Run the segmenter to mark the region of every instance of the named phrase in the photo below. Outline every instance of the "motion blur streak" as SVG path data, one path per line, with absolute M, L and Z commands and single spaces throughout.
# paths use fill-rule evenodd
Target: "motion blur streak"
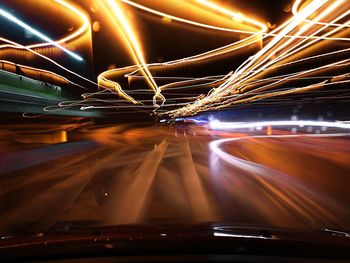
M 49 43 L 42 43 L 29 45 L 26 47 L 31 48 L 36 48 L 43 47 L 51 45 L 62 44 L 68 43 L 79 37 L 80 37 L 85 33 L 90 31 L 90 23 L 88 17 L 81 11 L 77 8 L 75 7 L 71 4 L 63 0 L 52 0 L 55 2 L 64 7 L 75 15 L 82 23 L 82 24 L 79 28 L 63 38 L 56 41 L 54 42 L 57 44 Z M 0 45 L 0 49 L 6 47 L 6 45 Z
M 90 31 L 90 23 L 88 17 L 81 11 L 80 10 L 69 3 L 63 0 L 52 0 L 55 2 L 59 4 L 67 9 L 71 12 L 75 14 L 77 18 L 79 18 L 82 23 L 82 24 L 79 28 L 63 38 L 56 41 L 55 40 L 56 44 L 61 44 L 68 43 L 81 36 L 85 33 L 85 32 Z M 35 48 L 42 47 L 50 45 L 53 45 L 53 43 L 40 43 L 38 44 L 34 44 L 26 46 L 29 48 Z M 1 49 L 7 45 L 0 45 Z
M 225 31 L 235 33 L 247 33 L 252 34 L 257 32 L 255 31 L 247 31 L 242 29 L 228 28 L 210 25 L 211 24 L 206 24 L 183 18 L 175 16 L 162 12 L 158 11 L 142 5 L 129 0 L 120 0 L 129 5 L 145 11 L 156 15 L 187 24 L 195 26 L 202 27 L 207 29 Z M 237 12 L 233 12 L 218 6 L 208 1 L 200 1 L 194 0 L 212 9 L 217 10 L 227 15 L 229 15 L 233 18 L 239 17 L 240 23 L 244 21 L 260 29 L 261 33 L 267 31 L 267 26 L 255 20 L 249 18 Z M 184 0 L 179 0 L 182 1 Z
M 0 36 L 0 41 L 4 42 L 5 44 L 0 45 L 0 52 L 6 52 L 6 49 L 10 48 L 14 50 L 24 50 L 34 55 L 44 59 L 48 61 L 56 66 L 61 69 L 81 79 L 97 86 L 98 84 L 90 79 L 83 76 L 55 61 L 56 60 L 46 55 L 47 51 L 42 48 L 52 45 L 66 52 L 78 60 L 80 61 L 84 60 L 79 56 L 62 46 L 78 40 L 91 32 L 90 23 L 88 17 L 81 11 L 77 8 L 71 4 L 63 0 L 53 0 L 52 2 L 61 6 L 65 9 L 72 13 L 75 18 L 81 22 L 81 26 L 76 30 L 61 39 L 57 40 L 53 40 L 47 37 L 10 14 L 2 10 L 1 14 L 19 24 L 27 30 L 38 36 L 43 40 L 47 41 L 49 43 L 43 43 L 27 45 L 23 45 L 14 41 L 1 37 Z M 67 80 L 75 85 L 82 87 L 79 85 L 72 82 L 67 79 Z M 37 69 L 38 72 L 43 71 L 42 69 Z M 20 55 L 23 53 L 19 52 L 17 53 Z M 30 67 L 34 70 L 36 68 Z M 46 2 L 47 5 L 50 2 Z M 59 78 L 63 78 L 61 75 Z
M 104 18 L 112 31 L 125 45 L 134 65 L 98 72 L 97 81 L 99 92 L 84 93 L 83 100 L 70 103 L 63 103 L 59 106 L 64 108 L 81 106 L 80 110 L 93 109 L 119 109 L 123 108 L 138 109 L 161 116 L 173 118 L 193 115 L 207 111 L 235 107 L 243 104 L 264 101 L 278 102 L 298 94 L 317 96 L 319 90 L 345 86 L 349 83 L 348 48 L 344 48 L 349 42 L 349 1 L 341 0 L 328 1 L 324 0 L 298 0 L 293 3 L 292 16 L 282 24 L 270 31 L 266 24 L 231 7 L 227 7 L 215 1 L 203 0 L 179 0 L 168 6 L 168 0 L 159 1 L 104 0 L 95 2 L 103 10 Z M 145 60 L 148 56 L 147 45 L 142 42 L 144 32 L 136 19 L 132 20 L 129 14 L 145 13 L 160 18 L 157 22 L 170 27 L 178 23 L 190 28 L 200 28 L 209 32 L 214 31 L 224 34 L 231 34 L 236 39 L 233 43 L 181 58 L 157 63 L 149 63 Z M 57 40 L 50 39 L 2 9 L 2 14 L 18 23 L 48 42 L 24 46 L 9 39 L 1 38 L 6 44 L 1 45 L 1 52 L 7 54 L 9 46 L 20 56 L 19 50 L 24 50 L 48 60 L 76 77 L 95 85 L 94 81 L 68 69 L 41 47 L 50 46 L 61 49 L 78 59 L 77 55 L 69 50 L 69 46 L 79 39 L 79 44 L 88 46 L 91 39 L 85 37 L 91 33 L 89 18 L 80 8 L 67 1 L 53 0 L 51 5 L 59 6 L 73 15 L 80 25 L 66 36 Z M 226 67 L 220 75 L 191 77 L 174 76 L 173 72 L 200 67 L 204 65 L 219 67 L 230 57 L 232 62 L 238 53 L 252 49 L 252 55 L 247 52 L 248 58 L 233 68 Z M 100 98 L 109 93 L 120 97 L 113 101 Z M 152 89 L 134 88 L 134 82 L 138 86 L 142 80 Z M 300 85 L 300 79 L 312 79 L 308 85 Z M 344 54 L 345 59 L 337 59 L 331 55 Z M 310 62 L 316 62 L 312 68 L 304 65 Z M 344 73 L 336 74 L 336 67 Z M 326 47 L 332 40 L 332 48 Z M 335 90 L 329 97 L 338 94 Z M 152 36 L 145 36 L 145 39 L 152 39 Z M 146 99 L 139 98 L 146 95 Z
M 74 58 L 80 61 L 83 61 L 83 58 L 67 49 L 48 37 L 37 30 L 28 25 L 22 21 L 13 16 L 9 13 L 2 9 L 0 9 L 0 15 L 1 15 L 13 22 L 17 24 L 26 30 L 27 30 L 37 36 L 41 39 L 57 47 L 65 52 Z
M 307 51 L 307 47 L 314 45 L 318 42 L 338 33 L 349 25 L 347 22 L 343 24 L 335 23 L 348 16 L 349 12 L 347 8 L 349 3 L 342 0 L 336 1 L 309 1 L 298 13 L 296 10 L 302 1 L 295 1 L 293 8 L 293 13 L 294 17 L 278 28 L 274 30 L 276 34 L 261 50 L 247 60 L 239 67 L 235 70 L 234 74 L 229 75 L 225 82 L 210 91 L 204 98 L 200 98 L 193 103 L 187 105 L 181 108 L 166 112 L 164 113 L 174 117 L 188 115 L 193 115 L 202 111 L 213 110 L 230 106 L 234 104 L 252 102 L 258 99 L 265 99 L 270 97 L 310 91 L 310 89 L 317 89 L 323 86 L 324 82 L 319 83 L 308 87 L 290 88 L 289 92 L 272 91 L 259 95 L 259 91 L 266 91 L 278 86 L 278 82 L 256 90 L 251 83 L 262 74 L 268 74 L 273 67 L 284 65 L 292 58 L 303 55 Z M 289 79 L 294 80 L 293 74 L 285 78 L 281 78 L 280 84 Z M 307 38 L 298 40 L 298 38 L 309 31 L 309 41 Z M 323 69 L 331 66 L 331 64 L 320 67 L 313 72 L 318 73 Z M 257 96 L 249 96 L 249 89 L 256 91 Z M 285 40 L 286 35 L 292 35 L 296 37 Z M 327 32 L 326 29 L 331 26 L 335 28 Z M 323 36 L 318 34 L 323 32 Z M 307 70 L 303 73 L 299 74 L 306 74 Z M 250 84 L 253 88 L 248 88 Z M 232 95 L 237 97 L 232 99 Z M 332 85 L 336 84 L 334 81 Z
M 203 106 L 204 103 L 217 101 L 221 96 L 226 94 L 230 91 L 229 86 L 234 80 L 237 81 L 240 77 L 249 74 L 244 72 L 252 66 L 251 71 L 255 69 L 270 57 L 268 57 L 254 65 L 254 62 L 258 61 L 264 54 L 268 52 L 279 42 L 283 39 L 284 35 L 288 34 L 300 24 L 304 19 L 308 17 L 312 14 L 323 5 L 327 2 L 324 0 L 322 1 L 314 1 L 310 4 L 288 24 L 282 29 L 280 33 L 260 51 L 255 55 L 252 60 L 247 61 L 246 65 L 243 63 L 241 68 L 236 69 L 235 73 L 223 84 L 218 88 L 213 91 L 209 96 L 201 100 L 196 101 L 196 103 L 188 106 L 189 110 L 183 109 L 187 111 L 187 114 L 192 113 L 192 107 L 197 108 L 199 106 Z M 235 82 L 235 86 L 241 82 Z M 264 67 L 259 68 L 260 72 Z M 224 94 L 219 94 L 222 92 Z M 269 55 L 272 56 L 272 54 Z M 181 111 L 181 109 L 178 110 Z
M 198 2 L 220 12 L 230 16 L 234 19 L 241 21 L 244 21 L 252 24 L 258 27 L 261 27 L 263 32 L 267 31 L 267 26 L 262 23 L 258 22 L 255 20 L 248 18 L 243 15 L 239 13 L 235 13 L 220 6 L 210 2 L 206 0 L 195 0 Z
M 97 85 L 98 84 L 85 77 L 80 75 L 69 69 L 63 66 L 52 59 L 44 55 L 43 55 L 36 51 L 28 47 L 15 42 L 4 38 L 0 36 L 0 40 L 7 43 L 11 44 L 15 48 L 22 48 L 44 59 L 50 62 L 60 68 L 67 72 L 80 78 L 90 83 Z
M 135 100 L 126 94 L 118 83 L 109 80 L 109 78 L 122 72 L 129 73 L 128 77 L 131 73 L 135 74 L 139 69 L 145 76 L 147 81 L 151 81 L 156 89 L 156 94 L 153 100 L 154 106 L 158 106 L 154 103 L 157 96 L 161 96 L 162 106 L 165 102 L 165 98 L 160 94 L 161 88 L 157 87 L 151 74 L 148 70 L 148 68 L 174 68 L 202 60 L 208 61 L 212 57 L 225 55 L 227 53 L 240 49 L 257 41 L 261 41 L 261 34 L 267 30 L 266 26 L 256 21 L 245 16 L 238 22 L 235 24 L 240 24 L 243 28 L 224 28 L 190 20 L 167 14 L 128 0 L 120 0 L 124 3 L 150 13 L 194 26 L 203 27 L 207 29 L 227 31 L 234 33 L 246 33 L 251 34 L 251 36 L 227 46 L 206 52 L 195 56 L 184 58 L 178 60 L 161 63 L 146 64 L 142 58 L 142 51 L 136 52 L 135 56 L 142 59 L 138 59 L 138 63 L 142 68 L 129 67 L 111 70 L 103 72 L 99 77 L 99 82 L 105 86 L 116 89 L 117 93 L 122 97 L 135 104 Z M 128 28 L 127 32 L 133 35 L 134 30 L 130 29 L 130 24 L 125 17 L 125 19 L 121 17 L 122 13 L 118 15 L 123 23 L 123 27 Z M 134 38 L 129 41 L 131 46 L 138 50 L 139 41 Z M 201 5 L 205 4 L 210 10 L 219 8 L 218 6 L 206 1 L 205 3 L 201 3 Z M 244 23 L 249 24 L 252 28 L 257 29 L 250 31 L 244 30 Z M 186 1 L 181 0 L 176 3 L 181 6 L 186 7 Z M 227 10 L 227 12 L 234 17 L 241 16 L 241 14 L 232 12 Z M 113 4 L 115 5 L 118 3 L 114 1 Z M 222 11 L 227 9 L 221 9 Z
M 337 134 L 317 134 L 295 135 L 267 135 L 245 136 L 238 138 L 230 138 L 217 140 L 210 143 L 210 148 L 213 154 L 229 165 L 253 175 L 266 187 L 279 199 L 283 200 L 294 212 L 298 217 L 313 221 L 321 215 L 326 225 L 332 222 L 338 224 L 342 224 L 339 220 L 337 213 L 332 213 L 327 209 L 325 204 L 331 204 L 337 206 L 331 199 L 327 199 L 325 196 L 321 197 L 317 194 L 311 191 L 297 180 L 291 176 L 293 168 L 288 167 L 288 161 L 271 167 L 271 160 L 278 157 L 265 153 L 269 155 L 257 162 L 248 160 L 244 153 L 240 152 L 232 151 L 233 147 L 239 145 L 240 141 L 244 142 L 246 147 L 250 148 L 250 142 L 254 142 L 256 150 L 260 152 L 260 146 L 265 142 L 259 143 L 258 140 L 264 140 L 269 141 L 279 139 L 288 143 L 288 139 L 293 139 L 293 144 L 298 139 L 310 137 L 318 138 L 337 137 L 344 137 L 349 136 L 349 133 L 341 133 Z M 344 208 L 338 207 L 339 211 L 346 213 Z M 217 164 L 212 161 L 213 169 Z M 283 188 L 275 188 L 276 184 Z M 321 198 L 322 202 L 316 201 Z M 315 155 L 321 154 L 316 152 Z M 324 156 L 325 152 L 320 155 Z M 234 154 L 229 152 L 235 152 Z
M 160 94 L 161 91 L 154 80 L 151 73 L 147 67 L 142 51 L 139 40 L 135 37 L 135 30 L 131 27 L 130 23 L 125 15 L 125 11 L 123 11 L 123 7 L 117 1 L 113 0 L 107 0 L 108 5 L 105 10 L 111 10 L 113 17 L 115 17 L 118 23 L 121 28 L 127 42 L 128 46 L 129 46 L 134 59 L 140 67 L 140 68 L 145 75 L 147 80 L 151 86 L 155 93 L 153 100 L 154 106 L 158 106 L 157 102 L 157 98 L 161 99 L 163 105 L 166 99 Z
M 337 128 L 350 129 L 350 123 L 340 122 L 315 121 L 300 120 L 292 121 L 272 121 L 254 122 L 244 123 L 226 122 L 222 122 L 217 120 L 209 121 L 209 128 L 216 130 L 229 130 L 242 129 L 262 127 L 273 126 L 298 126 L 302 127 L 307 126 L 313 126 L 326 127 Z

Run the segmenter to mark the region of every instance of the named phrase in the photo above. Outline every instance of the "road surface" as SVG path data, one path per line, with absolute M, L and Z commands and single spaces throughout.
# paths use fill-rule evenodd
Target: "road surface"
M 75 126 L 61 125 L 59 129 L 28 126 L 24 125 L 15 130 L 12 125 L 2 126 L 0 158 L 0 233 L 7 234 L 34 231 L 46 231 L 58 225 L 78 224 L 92 226 L 144 223 L 156 224 L 177 223 L 228 222 L 235 224 L 311 229 L 329 228 L 338 229 L 350 229 L 350 141 L 344 131 L 333 130 L 331 135 L 323 134 L 315 136 L 308 134 L 290 135 L 290 128 L 269 130 L 266 137 L 266 130 L 228 132 L 210 130 L 206 127 L 194 125 L 97 125 L 87 124 Z M 235 138 L 220 144 L 212 144 L 222 138 Z

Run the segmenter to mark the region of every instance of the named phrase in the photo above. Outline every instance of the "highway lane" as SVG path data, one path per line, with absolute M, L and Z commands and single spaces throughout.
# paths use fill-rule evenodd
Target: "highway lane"
M 75 126 L 63 125 L 52 129 L 66 129 L 68 141 L 57 144 L 57 140 L 45 143 L 28 140 L 18 140 L 18 132 L 2 134 L 0 160 L 0 178 L 0 233 L 6 234 L 48 230 L 58 226 L 74 224 L 93 226 L 144 223 L 177 223 L 230 222 L 235 224 L 314 229 L 326 228 L 341 229 L 350 229 L 350 140 L 342 130 L 332 129 L 332 135 L 316 135 L 290 136 L 289 128 L 285 130 L 273 130 L 273 135 L 266 136 L 266 130 L 243 130 L 236 132 L 213 131 L 204 126 L 190 125 L 94 125 L 89 123 Z M 219 147 L 231 159 L 225 160 L 210 147 L 211 143 L 223 138 L 236 138 Z M 22 126 L 22 137 L 40 134 L 41 130 Z M 9 169 L 10 165 L 16 168 L 15 161 L 19 162 L 17 169 Z M 41 129 L 42 134 L 49 133 L 48 129 Z

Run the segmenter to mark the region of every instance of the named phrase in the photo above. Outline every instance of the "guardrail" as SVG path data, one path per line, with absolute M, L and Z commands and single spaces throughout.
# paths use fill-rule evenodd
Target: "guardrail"
M 29 90 L 36 92 L 38 92 L 59 96 L 61 96 L 61 87 L 55 85 L 40 81 L 36 80 L 23 76 L 6 71 L 2 70 L 0 70 L 0 85 L 3 84 L 14 87 Z

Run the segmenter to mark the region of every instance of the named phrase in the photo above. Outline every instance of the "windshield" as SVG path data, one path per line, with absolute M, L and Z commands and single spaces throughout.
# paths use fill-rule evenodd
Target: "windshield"
M 249 227 L 255 226 L 316 231 L 326 229 L 347 232 L 350 228 L 350 189 L 349 35 L 349 1 L 206 1 L 170 0 L 148 1 L 111 0 L 89 1 L 54 0 L 50 1 L 2 0 L 0 4 L 0 168 L 0 236 L 19 236 L 34 232 L 67 231 L 74 228 L 89 229 L 126 225 L 193 225 L 204 223 Z

